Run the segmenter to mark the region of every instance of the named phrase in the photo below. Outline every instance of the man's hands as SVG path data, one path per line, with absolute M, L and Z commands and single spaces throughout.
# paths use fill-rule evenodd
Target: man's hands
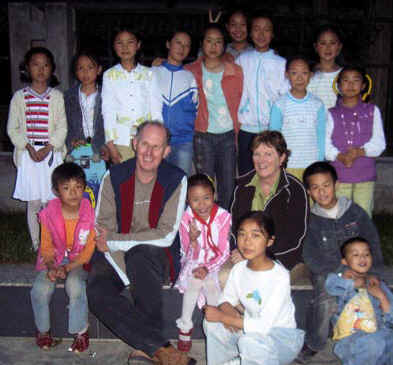
M 245 260 L 238 249 L 233 249 L 231 253 L 231 260 L 233 264 L 237 264 L 239 262 Z

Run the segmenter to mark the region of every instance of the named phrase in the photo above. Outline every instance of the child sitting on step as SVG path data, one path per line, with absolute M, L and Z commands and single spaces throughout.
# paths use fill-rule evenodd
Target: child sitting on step
M 333 339 L 337 341 L 334 348 L 334 352 L 340 359 L 343 365 L 361 364 L 376 365 L 387 365 L 393 363 L 393 295 L 384 282 L 370 278 L 370 271 L 373 261 L 373 256 L 370 243 L 362 237 L 355 237 L 346 241 L 341 247 L 342 263 L 348 269 L 341 274 L 329 273 L 326 283 L 326 291 L 337 299 L 338 309 L 337 314 L 333 316 L 334 332 Z
M 39 217 L 41 225 L 41 242 L 38 254 L 36 268 L 39 272 L 33 284 L 31 296 L 35 322 L 37 328 L 36 343 L 41 349 L 48 349 L 60 343 L 52 337 L 50 331 L 50 323 L 49 304 L 55 289 L 57 280 L 65 280 L 65 289 L 69 298 L 68 313 L 69 311 L 68 330 L 75 338 L 69 350 L 73 352 L 83 352 L 89 347 L 88 324 L 88 306 L 86 292 L 86 286 L 87 272 L 84 267 L 89 261 L 95 248 L 94 211 L 87 199 L 82 197 L 87 183 L 83 169 L 75 163 L 64 163 L 54 170 L 52 176 L 52 187 L 58 197 L 50 201 L 47 206 L 40 212 Z
M 188 179 L 188 190 L 187 194 L 188 206 L 183 215 L 179 229 L 181 245 L 181 271 L 175 287 L 183 294 L 182 315 L 176 322 L 179 329 L 178 350 L 187 352 L 192 348 L 191 336 L 193 325 L 192 316 L 196 303 L 201 308 L 206 302 L 210 305 L 217 305 L 217 301 L 220 294 L 220 287 L 218 281 L 218 273 L 221 266 L 229 257 L 229 235 L 231 228 L 231 214 L 214 203 L 214 186 L 207 176 L 203 174 L 195 174 Z

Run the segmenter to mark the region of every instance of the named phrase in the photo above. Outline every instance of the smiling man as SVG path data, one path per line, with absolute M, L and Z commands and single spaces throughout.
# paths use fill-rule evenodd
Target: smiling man
M 156 364 L 157 359 L 163 365 L 175 364 L 184 365 L 194 364 L 194 360 L 172 347 L 162 333 L 162 286 L 171 261 L 168 249 L 176 235 L 185 204 L 187 182 L 184 172 L 164 160 L 170 151 L 168 130 L 160 122 L 148 121 L 140 125 L 133 143 L 136 157 L 111 168 L 104 177 L 100 190 L 97 212 L 97 226 L 98 236 L 96 244 L 98 250 L 92 260 L 92 269 L 87 290 L 90 309 L 112 332 L 136 350 L 130 354 L 129 364 Z M 131 282 L 133 288 L 131 293 L 133 304 L 124 294 L 124 290 Z

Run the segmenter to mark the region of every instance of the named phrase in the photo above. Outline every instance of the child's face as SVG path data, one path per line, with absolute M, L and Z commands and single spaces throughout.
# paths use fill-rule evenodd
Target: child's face
M 50 61 L 46 55 L 41 53 L 37 53 L 32 56 L 27 66 L 29 74 L 33 82 L 48 82 L 51 76 L 52 72 L 52 65 Z
M 131 33 L 126 31 L 119 33 L 116 37 L 114 41 L 114 49 L 117 55 L 123 63 L 124 62 L 129 61 L 133 61 L 136 54 L 140 47 L 140 43 L 135 36 Z
M 186 33 L 176 33 L 170 42 L 168 41 L 166 45 L 169 51 L 168 54 L 168 59 L 169 63 L 177 65 L 181 65 L 186 57 L 188 56 L 191 48 L 191 40 L 190 36 Z
M 224 51 L 224 37 L 222 33 L 218 30 L 216 29 L 209 29 L 206 33 L 204 38 L 203 40 L 202 47 L 203 53 L 206 58 L 213 59 L 221 57 Z
M 230 18 L 228 24 L 227 22 L 226 28 L 231 38 L 234 42 L 244 42 L 247 38 L 247 20 L 243 14 L 239 13 L 234 13 Z
M 336 185 L 333 180 L 332 176 L 328 173 L 318 173 L 312 175 L 308 177 L 308 183 L 309 187 L 307 191 L 313 200 L 315 202 L 319 204 L 322 208 L 326 209 L 330 209 L 334 207 L 337 203 L 336 190 Z
M 364 89 L 365 85 L 362 76 L 358 71 L 352 70 L 347 70 L 341 75 L 339 85 L 339 89 L 342 96 L 347 97 L 358 97 Z
M 321 60 L 327 62 L 334 61 L 341 51 L 342 45 L 335 33 L 330 31 L 325 31 L 327 32 L 322 33 L 318 39 L 318 40 L 314 45 L 314 47 Z
M 260 259 L 265 259 L 266 255 L 266 248 L 273 244 L 273 239 L 268 239 L 257 223 L 253 220 L 249 219 L 244 221 L 241 225 L 238 231 L 237 236 L 237 245 L 240 252 L 245 259 L 252 261 Z
M 362 242 L 355 242 L 346 247 L 345 258 L 342 259 L 342 263 L 348 266 L 355 272 L 359 274 L 366 274 L 370 269 L 372 265 L 372 257 L 368 243 Z
M 197 213 L 197 215 L 204 219 L 206 222 L 209 218 L 214 204 L 214 196 L 213 191 L 209 187 L 201 185 L 197 185 L 192 187 L 188 189 L 188 202 L 193 211 Z
M 76 64 L 76 76 L 83 86 L 95 85 L 98 76 L 101 72 L 101 67 L 94 62 L 87 56 L 80 56 Z
M 286 71 L 286 76 L 289 81 L 291 85 L 291 90 L 304 93 L 311 78 L 312 74 L 309 67 L 307 63 L 300 59 L 292 61 L 289 67 L 288 71 Z
M 251 28 L 251 37 L 257 51 L 264 52 L 269 50 L 270 44 L 273 38 L 273 25 L 270 19 L 266 18 L 258 18 L 253 20 Z
M 57 187 L 57 194 L 60 199 L 62 203 L 62 206 L 67 208 L 71 210 L 74 209 L 79 209 L 80 204 L 83 197 L 83 193 L 85 189 L 85 185 L 79 180 L 71 179 L 66 181 L 60 182 Z

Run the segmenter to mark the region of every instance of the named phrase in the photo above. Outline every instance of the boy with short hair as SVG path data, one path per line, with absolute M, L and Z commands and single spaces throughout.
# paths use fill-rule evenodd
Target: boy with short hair
M 311 273 L 311 279 L 314 289 L 313 296 L 307 317 L 305 344 L 296 361 L 301 364 L 305 364 L 319 351 L 323 349 L 327 341 L 329 334 L 330 319 L 335 311 L 336 306 L 335 299 L 326 292 L 325 285 L 327 275 L 340 269 L 341 261 L 340 247 L 347 239 L 357 236 L 364 236 L 371 244 L 371 249 L 374 259 L 373 270 L 383 266 L 383 260 L 378 233 L 373 223 L 365 211 L 350 200 L 344 197 L 337 198 L 336 191 L 338 186 L 336 170 L 328 162 L 316 162 L 307 167 L 303 175 L 303 182 L 314 203 L 312 207 L 306 236 L 304 240 L 303 255 L 304 261 Z
M 332 319 L 334 326 L 334 334 L 333 339 L 337 341 L 334 348 L 334 352 L 340 359 L 343 365 L 360 364 L 377 365 L 389 365 L 393 363 L 393 308 L 391 304 L 393 300 L 393 294 L 382 281 L 370 279 L 369 273 L 373 260 L 370 243 L 362 237 L 355 237 L 346 241 L 341 248 L 342 258 L 341 262 L 347 268 L 342 274 L 329 273 L 326 283 L 326 289 L 329 294 L 337 298 L 338 308 L 337 312 Z

